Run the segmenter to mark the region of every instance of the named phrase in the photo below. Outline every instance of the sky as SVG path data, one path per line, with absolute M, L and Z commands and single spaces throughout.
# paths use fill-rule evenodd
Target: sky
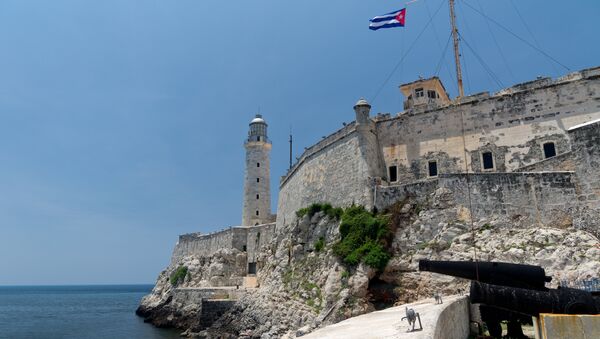
M 206 232 L 240 224 L 244 167 L 244 142 L 250 121 L 259 110 L 269 124 L 269 135 L 273 143 L 271 162 L 273 210 L 276 206 L 278 183 L 288 166 L 288 136 L 291 128 L 294 138 L 294 155 L 354 119 L 353 104 L 362 96 L 373 104 L 373 113 L 402 111 L 402 98 L 397 85 L 422 77 L 440 76 L 451 96 L 455 96 L 452 48 L 445 49 L 450 33 L 447 0 L 421 0 L 407 5 L 406 27 L 373 32 L 368 29 L 368 18 L 405 7 L 404 1 L 308 0 L 297 1 L 157 0 L 1 0 L 0 13 L 0 285 L 153 283 L 160 271 L 166 267 L 179 233 Z M 557 76 L 600 65 L 600 48 L 597 25 L 600 9 L 599 1 L 509 0 L 457 0 L 458 29 L 461 35 L 466 94 L 493 91 L 542 76 Z

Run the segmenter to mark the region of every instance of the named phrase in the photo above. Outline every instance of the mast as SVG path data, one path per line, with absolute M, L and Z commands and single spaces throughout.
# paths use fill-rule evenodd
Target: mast
M 292 167 L 292 144 L 293 146 L 292 132 L 291 125 L 290 127 L 289 144 L 289 167 L 290 171 Z
M 459 46 L 459 42 L 458 31 L 456 27 L 456 21 L 454 5 L 454 0 L 449 0 L 450 14 L 454 47 L 455 61 L 456 67 L 457 81 L 459 93 L 459 98 L 463 97 L 464 95 L 461 66 L 460 61 Z

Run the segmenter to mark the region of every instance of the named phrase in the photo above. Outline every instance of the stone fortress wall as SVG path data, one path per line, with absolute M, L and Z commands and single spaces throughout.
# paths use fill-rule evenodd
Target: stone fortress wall
M 576 168 L 572 158 L 563 154 L 570 152 L 572 141 L 568 129 L 573 126 L 600 118 L 600 67 L 573 73 L 555 80 L 545 78 L 507 88 L 493 95 L 482 93 L 462 98 L 458 102 L 439 107 L 426 106 L 410 108 L 393 117 L 388 114 L 376 115 L 372 129 L 360 132 L 360 124 L 352 123 L 306 149 L 292 169 L 281 179 L 277 218 L 277 224 L 290 222 L 297 210 L 315 202 L 329 202 L 336 206 L 347 206 L 353 203 L 372 207 L 380 189 L 390 185 L 408 184 L 420 180 L 434 180 L 428 174 L 429 161 L 436 161 L 439 176 L 454 173 L 465 173 L 465 147 L 467 151 L 466 164 L 469 172 L 481 173 L 486 172 L 500 173 L 511 172 L 531 166 L 534 171 L 538 163 L 545 162 L 547 170 L 571 171 Z M 558 157 L 544 160 L 543 143 L 554 142 Z M 482 152 L 493 153 L 494 169 L 482 170 Z M 525 188 L 517 177 L 495 175 L 496 180 L 505 180 L 506 186 L 510 182 Z M 382 156 L 383 170 L 370 168 L 374 155 Z M 377 145 L 373 146 L 360 139 L 370 132 L 376 136 Z M 397 180 L 391 183 L 389 170 L 394 165 L 397 169 Z M 461 113 L 464 118 L 465 141 L 463 146 Z M 542 186 L 544 180 L 529 176 L 527 180 L 536 181 Z M 481 184 L 491 183 L 487 176 Z M 564 174 L 566 181 L 571 182 L 568 174 Z
M 572 143 L 571 150 L 556 157 L 542 161 L 538 164 L 525 167 L 527 171 L 509 172 L 475 173 L 467 174 L 463 173 L 443 174 L 436 178 L 400 185 L 378 187 L 375 207 L 383 211 L 396 202 L 410 197 L 418 201 L 427 197 L 439 188 L 447 189 L 456 203 L 466 208 L 472 205 L 472 215 L 474 220 L 486 219 L 491 215 L 507 216 L 514 219 L 527 218 L 531 223 L 562 228 L 572 225 L 600 237 L 600 231 L 596 229 L 589 229 L 590 220 L 598 220 L 600 216 L 598 198 L 600 194 L 600 176 L 598 170 L 600 163 L 600 119 L 580 126 L 575 126 L 568 131 L 568 136 Z M 572 168 L 572 171 L 564 171 L 565 167 Z M 544 171 L 532 171 L 537 168 Z
M 241 252 L 246 252 L 248 256 L 248 262 L 254 262 L 257 256 L 256 254 L 261 247 L 270 242 L 273 236 L 275 228 L 275 223 L 270 223 L 256 226 L 246 227 L 231 227 L 228 229 L 209 234 L 195 233 L 180 235 L 172 255 L 171 264 L 175 266 L 183 257 L 193 255 L 201 257 L 211 257 L 218 251 L 224 249 L 235 249 Z
M 543 142 L 555 142 L 557 155 L 570 150 L 570 141 L 567 131 L 572 126 L 600 118 L 600 67 L 575 73 L 556 80 L 542 79 L 508 88 L 491 96 L 485 93 L 463 98 L 459 103 L 433 110 L 419 109 L 408 110 L 398 116 L 378 121 L 377 130 L 386 166 L 398 166 L 398 181 L 403 183 L 428 177 L 427 165 L 429 161 L 437 161 L 439 173 L 465 172 L 465 161 L 462 133 L 461 112 L 464 118 L 465 145 L 468 155 L 466 161 L 470 172 L 482 172 L 481 152 L 492 151 L 496 172 L 510 172 L 527 165 L 543 160 Z
M 437 107 L 427 106 L 411 107 L 396 116 L 381 114 L 371 119 L 368 115 L 369 104 L 362 100 L 355 107 L 357 119 L 307 149 L 280 182 L 277 222 L 256 226 L 232 227 L 226 230 L 206 235 L 197 233 L 181 235 L 173 253 L 172 264 L 189 255 L 208 257 L 222 249 L 234 249 L 247 253 L 248 264 L 258 263 L 258 250 L 271 241 L 276 227 L 293 222 L 297 210 L 316 202 L 325 202 L 344 207 L 354 204 L 383 209 L 395 202 L 409 196 L 418 199 L 423 199 L 440 187 L 449 190 L 460 205 L 467 205 L 464 147 L 468 153 L 466 162 L 469 174 L 474 218 L 480 218 L 492 214 L 525 217 L 540 223 L 585 223 L 586 219 L 598 217 L 597 207 L 600 196 L 600 145 L 599 124 L 588 123 L 600 117 L 600 67 L 576 72 L 556 80 L 542 79 L 508 88 L 491 96 L 487 93 L 470 96 Z M 482 169 L 482 152 L 493 153 L 494 169 Z M 543 146 L 547 141 L 555 144 L 557 156 L 545 160 Z M 430 178 L 428 168 L 429 161 L 437 161 L 438 174 Z M 393 181 L 388 171 L 393 165 L 397 170 L 397 179 Z M 461 114 L 464 118 L 465 142 L 463 147 Z M 580 202 L 588 207 L 582 212 Z

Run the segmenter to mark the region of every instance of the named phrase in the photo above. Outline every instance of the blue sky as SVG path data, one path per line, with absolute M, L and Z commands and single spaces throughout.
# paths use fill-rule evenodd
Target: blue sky
M 63 0 L 45 1 L 4 0 L 0 2 L 0 212 L 0 284 L 152 283 L 167 263 L 179 233 L 208 232 L 240 223 L 244 157 L 242 144 L 250 121 L 259 108 L 268 122 L 273 145 L 272 160 L 273 204 L 275 208 L 278 179 L 288 165 L 287 141 L 290 125 L 294 132 L 295 154 L 353 119 L 352 105 L 362 96 L 372 101 L 374 112 L 400 112 L 403 103 L 397 85 L 433 75 L 438 72 L 452 96 L 457 93 L 449 71 L 453 69 L 451 49 L 441 58 L 449 33 L 448 7 L 442 0 L 422 0 L 407 6 L 407 28 L 371 32 L 368 28 L 368 18 L 404 7 L 401 1 L 316 0 L 288 1 L 274 0 L 240 1 L 192 0 L 164 1 L 152 0 Z M 464 46 L 465 87 L 468 93 L 499 89 L 543 75 L 558 76 L 569 72 L 473 11 L 468 5 L 478 9 L 573 70 L 600 65 L 597 22 L 600 12 L 600 2 L 595 1 L 487 0 L 457 0 L 458 23 L 461 34 L 478 56 Z M 386 79 L 438 8 L 433 21 L 386 84 Z M 495 76 L 490 76 L 478 62 L 480 57 Z

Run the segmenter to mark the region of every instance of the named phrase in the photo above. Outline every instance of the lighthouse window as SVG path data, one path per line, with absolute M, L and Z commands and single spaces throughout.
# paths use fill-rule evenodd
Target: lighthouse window
M 256 214 L 256 216 L 259 216 L 259 211 L 257 209 Z
M 555 145 L 553 142 L 548 142 L 543 145 L 544 153 L 545 158 L 550 158 L 556 156 L 556 152 Z
M 484 152 L 483 154 L 482 152 L 482 157 L 483 169 L 485 170 L 494 168 L 494 161 L 492 152 Z
M 260 163 L 257 163 L 257 167 L 260 167 Z

